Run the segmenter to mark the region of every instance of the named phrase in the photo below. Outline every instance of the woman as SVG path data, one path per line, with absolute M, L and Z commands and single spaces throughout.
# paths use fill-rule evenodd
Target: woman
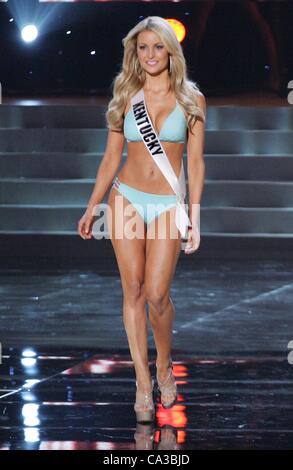
M 188 134 L 187 150 L 188 158 L 189 207 L 191 224 L 189 228 L 185 253 L 190 254 L 197 250 L 200 242 L 199 223 L 199 204 L 203 188 L 205 167 L 203 159 L 204 133 L 206 104 L 204 96 L 193 82 L 186 77 L 186 65 L 181 46 L 172 28 L 162 17 L 152 16 L 141 21 L 123 38 L 124 52 L 122 68 L 114 82 L 114 95 L 109 104 L 106 116 L 109 130 L 106 150 L 98 172 L 96 183 L 85 213 L 79 222 L 78 231 L 83 240 L 92 237 L 93 208 L 102 201 L 119 167 L 126 137 L 128 144 L 126 161 L 114 183 L 109 194 L 107 218 L 111 242 L 117 259 L 123 291 L 123 319 L 136 375 L 136 401 L 134 407 L 138 421 L 152 420 L 154 416 L 153 392 L 154 382 L 150 374 L 148 359 L 146 302 L 149 307 L 149 317 L 157 350 L 156 369 L 157 385 L 163 407 L 170 408 L 177 400 L 177 390 L 171 357 L 172 325 L 175 312 L 173 303 L 170 297 L 170 287 L 181 247 L 180 233 L 175 219 L 177 198 L 161 170 L 153 160 L 137 129 L 130 99 L 142 88 L 150 119 L 177 177 L 180 172 L 185 142 Z M 131 218 L 126 208 L 131 209 L 141 230 L 139 237 L 132 237 L 127 227 Z M 163 238 L 154 233 L 155 224 L 163 221 L 170 229 Z M 157 212 L 145 210 L 154 203 L 162 204 Z M 117 198 L 123 203 L 118 210 Z M 123 236 L 113 236 L 113 231 L 118 232 Z

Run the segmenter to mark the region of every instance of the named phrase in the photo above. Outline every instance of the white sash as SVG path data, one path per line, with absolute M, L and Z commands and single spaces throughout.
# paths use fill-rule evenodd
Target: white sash
M 139 132 L 145 145 L 151 156 L 162 172 L 172 188 L 177 197 L 177 201 L 175 222 L 177 227 L 181 234 L 181 238 L 187 238 L 187 229 L 191 224 L 185 208 L 184 200 L 186 195 L 186 185 L 184 167 L 182 158 L 180 175 L 178 179 L 162 146 L 154 128 L 146 107 L 143 88 L 141 88 L 131 100 L 135 121 Z

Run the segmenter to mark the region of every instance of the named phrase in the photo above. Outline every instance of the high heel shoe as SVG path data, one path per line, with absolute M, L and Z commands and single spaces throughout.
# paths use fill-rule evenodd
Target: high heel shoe
M 157 387 L 160 395 L 162 407 L 168 409 L 170 408 L 176 403 L 177 399 L 177 386 L 174 375 L 173 376 L 172 370 L 173 372 L 173 366 L 172 361 L 171 359 L 167 367 L 168 371 L 168 374 L 166 378 L 163 382 L 160 382 L 158 378 L 158 373 L 156 377 L 157 381 Z M 171 402 L 166 401 L 166 397 L 170 397 L 170 395 L 174 397 Z M 157 364 L 156 362 L 156 367 L 158 367 Z
M 137 422 L 145 422 L 152 421 L 154 417 L 155 413 L 155 408 L 153 399 L 154 381 L 152 377 L 152 390 L 149 392 L 143 392 L 138 389 L 138 384 L 136 380 L 136 401 L 134 407 L 135 413 L 136 411 L 136 416 Z

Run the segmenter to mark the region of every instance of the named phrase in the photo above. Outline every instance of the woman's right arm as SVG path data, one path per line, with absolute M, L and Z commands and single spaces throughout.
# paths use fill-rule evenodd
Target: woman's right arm
M 110 186 L 120 164 L 122 156 L 125 138 L 123 132 L 109 129 L 106 147 L 104 156 L 98 168 L 95 185 L 88 203 L 87 209 L 82 217 L 79 221 L 78 226 L 78 234 L 84 239 L 92 237 L 91 229 L 95 215 L 92 214 L 94 207 L 102 202 L 105 195 Z

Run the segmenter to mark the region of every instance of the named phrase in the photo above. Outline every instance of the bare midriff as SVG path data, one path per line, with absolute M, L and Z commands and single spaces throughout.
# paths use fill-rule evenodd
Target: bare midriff
M 136 189 L 146 192 L 157 194 L 165 194 L 174 195 L 174 192 L 163 174 L 149 153 L 143 141 L 137 142 L 127 142 L 128 147 L 126 160 L 121 170 L 117 175 L 121 183 L 124 183 Z M 184 150 L 184 143 L 160 141 L 177 177 L 179 177 Z

